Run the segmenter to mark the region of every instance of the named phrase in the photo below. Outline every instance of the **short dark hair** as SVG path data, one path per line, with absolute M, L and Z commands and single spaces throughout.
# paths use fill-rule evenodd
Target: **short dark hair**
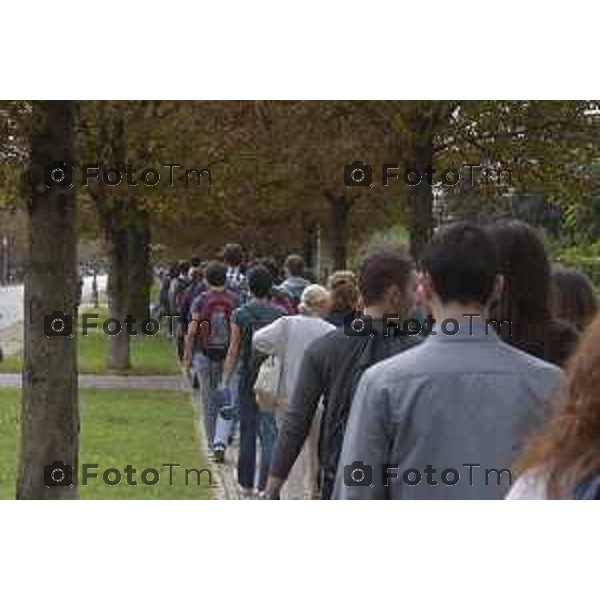
M 190 262 L 192 267 L 196 268 L 201 266 L 201 259 L 198 257 L 196 256 L 192 258 Z
M 223 254 L 223 259 L 227 265 L 237 267 L 241 265 L 243 261 L 243 252 L 242 248 L 239 244 L 235 243 L 229 243 L 224 247 Z
M 271 274 L 275 282 L 280 276 L 278 265 L 277 267 L 277 261 L 272 257 L 269 256 L 258 259 L 257 264 L 260 264 L 266 268 Z
M 226 282 L 227 273 L 227 269 L 226 265 L 222 262 L 214 260 L 216 261 L 210 261 L 205 270 L 205 278 L 207 282 L 210 286 L 217 287 L 223 287 Z
M 247 276 L 248 286 L 251 293 L 258 298 L 264 298 L 270 296 L 273 283 L 273 277 L 267 268 L 261 265 L 254 266 L 248 271 Z
M 190 269 L 190 263 L 187 261 L 181 261 L 179 264 L 179 273 L 183 275 L 187 275 Z
M 398 285 L 402 290 L 407 285 L 414 268 L 413 262 L 407 250 L 402 247 L 388 247 L 372 251 L 363 261 L 359 271 L 358 286 L 365 305 L 371 305 L 381 301 L 387 289 L 392 285 Z
M 424 251 L 421 261 L 421 267 L 431 278 L 435 291 L 443 303 L 453 302 L 468 303 L 475 302 L 483 305 L 487 304 L 494 290 L 495 281 L 499 270 L 498 254 L 492 236 L 480 226 L 464 223 L 457 223 L 442 228 L 434 236 Z
M 287 257 L 285 261 L 285 268 L 289 275 L 299 277 L 303 275 L 305 267 L 305 263 L 303 258 L 299 255 L 293 254 Z

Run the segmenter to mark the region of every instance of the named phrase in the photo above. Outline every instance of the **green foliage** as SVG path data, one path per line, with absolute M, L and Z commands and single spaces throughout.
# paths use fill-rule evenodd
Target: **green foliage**
M 405 226 L 398 224 L 386 229 L 373 232 L 363 243 L 358 246 L 353 248 L 352 258 L 350 262 L 351 269 L 357 270 L 363 258 L 371 251 L 377 248 L 389 246 L 399 246 L 408 248 L 409 242 L 409 231 Z
M 256 253 L 297 249 L 318 223 L 326 242 L 331 224 L 327 195 L 343 195 L 354 201 L 349 221 L 349 239 L 359 245 L 376 230 L 410 222 L 407 194 L 411 191 L 398 180 L 387 186 L 345 188 L 342 178 L 344 165 L 358 159 L 376 166 L 375 179 L 382 163 L 414 164 L 416 149 L 430 143 L 437 172 L 469 162 L 512 171 L 511 186 L 506 179 L 495 185 L 476 184 L 475 189 L 445 188 L 445 193 L 457 211 L 477 216 L 509 207 L 506 194 L 518 197 L 539 194 L 565 211 L 565 229 L 577 233 L 600 219 L 592 201 L 598 186 L 599 133 L 596 101 L 450 101 L 202 101 L 198 102 L 154 101 L 81 102 L 79 135 L 80 162 L 114 162 L 117 155 L 140 168 L 178 162 L 184 168 L 210 168 L 213 173 L 213 186 L 185 186 L 185 178 L 175 178 L 175 186 L 163 185 L 105 189 L 104 208 L 126 218 L 127 212 L 120 210 L 125 200 L 150 213 L 154 240 L 170 249 L 169 255 L 211 254 L 227 240 L 236 239 Z M 0 197 L 5 204 L 19 201 L 20 164 L 27 151 L 25 142 L 30 126 L 30 102 L 0 102 L 0 120 Z M 97 216 L 88 192 L 80 190 L 80 231 L 93 238 L 99 235 Z M 121 134 L 121 148 L 112 147 Z M 597 236 L 600 225 L 588 233 Z
M 559 252 L 557 259 L 564 264 L 575 268 L 585 273 L 591 280 L 596 287 L 600 289 L 600 240 L 596 242 L 584 245 L 568 247 Z
M 505 180 L 499 185 L 479 185 L 471 192 L 478 197 L 480 214 L 496 209 L 498 202 L 507 196 L 518 197 L 541 195 L 547 203 L 554 204 L 565 212 L 565 226 L 573 230 L 584 226 L 587 213 L 585 209 L 596 184 L 590 167 L 600 154 L 600 122 L 597 117 L 599 104 L 595 101 L 470 101 L 462 103 L 453 116 L 446 135 L 440 140 L 443 158 L 459 164 L 468 162 L 487 165 L 495 169 L 509 169 L 512 173 L 510 186 Z M 463 188 L 451 190 L 451 194 L 468 195 L 468 191 Z

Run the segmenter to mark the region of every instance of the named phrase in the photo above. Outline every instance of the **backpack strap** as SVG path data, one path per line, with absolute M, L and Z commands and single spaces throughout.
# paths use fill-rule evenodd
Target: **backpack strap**
M 228 317 L 231 317 L 231 315 L 235 309 L 235 303 L 229 294 L 225 292 L 209 292 L 204 296 L 204 300 L 200 314 L 200 321 L 210 321 L 215 308 L 222 307 L 227 308 Z M 203 327 L 200 328 L 204 331 Z

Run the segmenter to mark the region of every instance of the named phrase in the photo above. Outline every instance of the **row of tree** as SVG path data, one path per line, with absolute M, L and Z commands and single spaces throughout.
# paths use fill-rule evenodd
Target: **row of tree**
M 329 243 L 335 268 L 345 267 L 350 239 L 357 243 L 376 230 L 401 222 L 408 227 L 412 252 L 417 256 L 435 228 L 434 187 L 426 185 L 381 184 L 382 165 L 389 164 L 425 172 L 430 167 L 439 172 L 469 163 L 511 172 L 511 177 L 488 185 L 480 182 L 443 189 L 449 200 L 476 198 L 480 212 L 500 197 L 536 192 L 576 214 L 583 213 L 595 181 L 592 165 L 598 156 L 597 102 L 458 101 L 208 102 L 85 102 L 63 101 L 55 102 L 9 102 L 0 104 L 3 203 L 24 202 L 29 216 L 29 259 L 25 282 L 25 368 L 23 378 L 22 442 L 18 497 L 61 497 L 76 493 L 76 488 L 45 488 L 42 466 L 57 459 L 76 467 L 78 435 L 76 337 L 47 338 L 44 332 L 44 316 L 61 309 L 76 322 L 78 273 L 76 251 L 78 236 L 104 237 L 110 265 L 109 316 L 122 320 L 128 314 L 145 319 L 149 303 L 150 242 L 166 244 L 175 255 L 212 254 L 226 241 L 237 240 L 256 253 L 303 249 L 318 226 Z M 154 186 L 109 185 L 100 177 L 81 187 L 77 173 L 74 187 L 47 187 L 43 168 L 57 161 L 75 165 L 96 163 L 121 169 L 132 164 L 137 170 L 169 164 L 212 170 L 211 185 L 188 183 L 182 177 Z M 358 160 L 374 166 L 373 186 L 345 186 L 344 167 Z M 129 367 L 129 337 L 113 336 L 107 357 L 109 367 L 118 371 Z M 27 186 L 20 187 L 18 173 Z

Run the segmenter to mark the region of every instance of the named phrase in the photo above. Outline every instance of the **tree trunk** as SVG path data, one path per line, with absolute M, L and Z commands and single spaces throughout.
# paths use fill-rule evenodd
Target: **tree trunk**
M 349 221 L 349 214 L 354 200 L 344 197 L 330 194 L 326 196 L 329 203 L 330 225 L 329 237 L 334 270 L 341 270 L 346 269 L 347 261 L 347 245 Z
M 309 273 L 317 280 L 319 279 L 316 251 L 316 234 L 317 226 L 314 220 L 303 214 L 301 218 L 302 238 L 302 254 Z
M 108 335 L 108 349 L 106 359 L 107 368 L 111 370 L 127 370 L 130 366 L 130 352 L 129 337 L 125 323 L 129 308 L 129 214 L 130 201 L 128 198 L 110 196 L 105 185 L 100 183 L 90 188 L 90 193 L 94 199 L 100 222 L 108 245 L 109 275 L 107 287 L 109 318 L 117 320 L 121 328 L 117 335 Z M 106 103 L 101 103 L 98 138 L 98 153 L 103 165 L 125 166 L 127 162 L 127 139 L 123 117 L 115 118 L 107 108 Z
M 418 170 L 422 175 L 422 181 L 417 185 L 409 188 L 408 201 L 410 220 L 410 250 L 413 257 L 418 260 L 424 248 L 431 238 L 435 225 L 433 214 L 433 191 L 426 178 L 425 171 L 433 162 L 433 137 L 430 132 L 416 137 L 412 150 L 410 159 L 406 161 L 406 168 Z
M 129 286 L 128 313 L 137 321 L 136 325 L 139 327 L 140 323 L 149 318 L 150 292 L 152 277 L 150 262 L 150 247 L 151 235 L 149 217 L 148 213 L 132 205 L 129 223 L 129 233 L 128 264 Z
M 121 326 L 121 332 L 117 335 L 108 335 L 107 368 L 113 370 L 127 370 L 130 366 L 130 345 L 125 323 L 129 308 L 128 304 L 129 300 L 129 229 L 125 226 L 118 226 L 107 231 L 109 247 L 109 257 L 110 267 L 108 285 L 108 305 L 110 318 L 117 319 Z
M 77 497 L 77 486 L 60 486 L 47 487 L 44 480 L 49 471 L 44 467 L 58 461 L 72 467 L 73 473 L 77 473 L 79 428 L 76 338 L 66 335 L 47 337 L 45 330 L 50 323 L 49 316 L 57 312 L 66 314 L 64 333 L 69 333 L 69 318 L 74 332 L 77 324 L 77 296 L 78 288 L 76 210 L 75 190 L 71 187 L 46 187 L 44 180 L 44 166 L 61 160 L 72 166 L 75 162 L 74 144 L 76 103 L 72 101 L 32 102 L 34 130 L 31 137 L 31 198 L 29 205 L 28 265 L 25 270 L 24 321 L 24 362 L 22 400 L 20 464 L 16 495 L 18 499 L 68 499 Z

